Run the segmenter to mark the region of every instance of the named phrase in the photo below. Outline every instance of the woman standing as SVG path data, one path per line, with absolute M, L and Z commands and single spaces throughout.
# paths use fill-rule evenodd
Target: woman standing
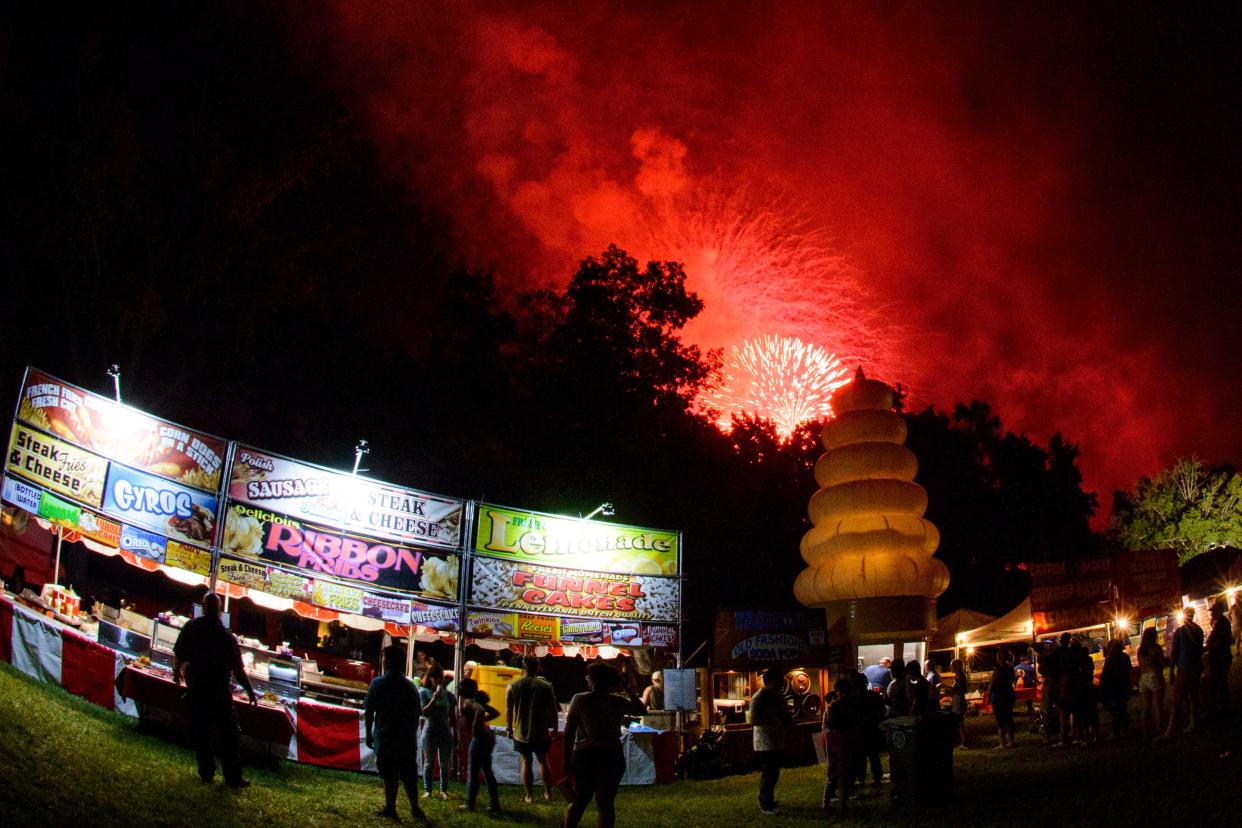
M 1013 712 L 1015 701 L 1015 676 L 1012 655 L 1003 649 L 999 655 L 997 665 L 993 671 L 988 691 L 998 729 L 999 739 L 998 750 L 1014 746 L 1014 725 Z
M 429 798 L 431 794 L 433 763 L 439 763 L 440 795 L 443 800 L 449 799 L 447 791 L 453 742 L 451 716 L 454 706 L 450 695 L 444 687 L 443 674 L 433 669 L 425 673 L 420 690 L 423 720 L 419 740 L 419 746 L 422 763 L 421 769 L 424 787 L 422 798 Z
M 960 748 L 967 749 L 965 718 L 967 707 L 966 697 L 969 682 L 962 659 L 954 659 L 951 663 L 950 668 L 954 676 L 954 682 L 950 690 L 951 712 L 958 716 L 959 722 Z
M 596 799 L 599 828 L 611 828 L 615 823 L 615 797 L 625 770 L 625 761 L 620 739 L 621 724 L 625 715 L 641 715 L 644 711 L 643 705 L 628 687 L 624 687 L 625 697 L 615 692 L 623 688 L 619 673 L 607 663 L 597 662 L 587 667 L 588 692 L 577 694 L 572 698 L 568 708 L 564 735 L 564 755 L 569 758 L 566 776 L 575 793 L 563 819 L 565 828 L 576 828 L 592 798 Z
M 1143 736 L 1148 740 L 1163 732 L 1162 715 L 1166 687 L 1164 678 L 1165 658 L 1164 652 L 1157 640 L 1157 629 L 1153 626 L 1143 631 L 1138 652 L 1140 671 L 1139 688 L 1142 706 Z M 1154 719 L 1154 730 L 1150 729 Z
M 471 689 L 469 698 L 462 705 L 464 727 L 470 735 L 467 772 L 466 801 L 459 809 L 470 811 L 474 810 L 479 787 L 479 775 L 482 775 L 486 784 L 490 801 L 490 813 L 500 814 L 499 791 L 497 781 L 492 768 L 492 756 L 495 744 L 495 736 L 488 722 L 499 716 L 499 711 L 490 705 L 490 698 L 484 691 Z M 463 688 L 463 696 L 468 689 Z

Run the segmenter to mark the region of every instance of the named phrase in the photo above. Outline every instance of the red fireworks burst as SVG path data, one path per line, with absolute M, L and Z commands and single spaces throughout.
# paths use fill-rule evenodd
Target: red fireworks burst
M 733 187 L 712 179 L 671 197 L 652 200 L 653 209 L 648 214 L 650 240 L 637 246 L 658 258 L 674 259 L 685 264 L 689 287 L 705 300 L 705 311 L 687 327 L 687 337 L 702 347 L 726 346 L 773 332 L 809 341 L 832 342 L 845 353 L 883 362 L 879 351 L 885 348 L 889 325 L 846 257 L 837 252 L 827 232 L 808 219 L 805 211 L 793 200 L 743 186 Z
M 787 441 L 800 424 L 831 417 L 830 397 L 835 390 L 849 381 L 849 373 L 835 354 L 794 337 L 765 335 L 731 347 L 729 353 L 711 385 L 705 390 L 701 398 L 704 407 L 714 412 L 718 426 L 727 433 L 732 429 L 732 415 L 749 415 L 769 420 L 773 423 L 781 439 Z

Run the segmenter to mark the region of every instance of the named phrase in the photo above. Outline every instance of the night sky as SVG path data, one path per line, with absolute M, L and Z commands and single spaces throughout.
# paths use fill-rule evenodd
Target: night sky
M 1235 286 L 1241 251 L 1237 232 L 1239 87 L 1233 64 L 1241 46 L 1234 22 L 1203 7 L 1108 4 L 884 3 L 580 4 L 410 4 L 363 1 L 294 27 L 338 86 L 363 101 L 391 174 L 449 206 L 456 248 L 475 265 L 493 266 L 510 285 L 541 280 L 614 240 L 637 254 L 682 259 L 709 308 L 690 333 L 701 344 L 722 347 L 759 332 L 798 334 L 843 355 L 864 357 L 880 375 L 909 387 L 917 404 L 987 398 L 1009 426 L 1044 441 L 1056 430 L 1081 446 L 1085 486 L 1098 492 L 1106 514 L 1111 493 L 1191 452 L 1212 463 L 1242 457 L 1242 391 L 1231 341 L 1242 304 Z M 684 224 L 705 203 L 717 211 L 738 203 L 812 245 L 782 264 L 743 245 L 741 267 L 759 272 L 714 282 Z
M 21 243 L 0 262 L 26 293 L 7 297 L 23 345 L 4 354 L 8 388 L 16 390 L 20 365 L 31 362 L 102 391 L 106 363 L 120 361 L 140 403 L 204 429 L 295 451 L 251 404 L 178 405 L 195 383 L 219 380 L 209 361 L 248 366 L 246 385 L 288 376 L 309 323 L 265 310 L 287 297 L 334 337 L 334 310 L 348 305 L 372 314 L 367 334 L 397 348 L 425 334 L 400 314 L 424 301 L 418 256 L 494 271 L 506 297 L 526 286 L 564 287 L 579 260 L 615 242 L 637 256 L 680 259 L 708 307 L 687 336 L 705 347 L 725 347 L 760 333 L 799 335 L 910 389 L 915 406 L 985 398 L 1009 427 L 1044 443 L 1057 430 L 1079 445 L 1086 489 L 1098 491 L 1105 519 L 1111 492 L 1194 452 L 1210 463 L 1242 459 L 1242 400 L 1232 328 L 1242 309 L 1235 286 L 1238 263 L 1239 29 L 1212 9 L 1121 4 L 855 3 L 358 3 L 223 5 L 218 16 L 187 6 L 124 5 L 53 13 L 22 5 L 0 32 L 0 104 L 18 127 L 3 138 L 4 232 Z M 339 429 L 340 445 L 311 458 L 340 465 L 377 416 L 399 426 L 397 411 L 353 411 L 334 419 L 332 403 L 301 406 L 297 427 Z M 308 261 L 330 270 L 341 294 L 305 295 Z M 188 332 L 205 343 L 191 365 L 184 344 L 161 364 L 161 345 Z M 249 250 L 222 247 L 214 236 L 222 219 L 243 230 Z M 211 347 L 213 325 L 226 316 L 247 335 Z M 270 135 L 298 135 L 292 170 Z M 278 198 L 292 203 L 275 227 L 262 212 Z M 91 313 L 119 296 L 128 304 L 120 317 Z M 404 215 L 419 215 L 413 242 Z M 365 280 L 383 272 L 379 292 Z

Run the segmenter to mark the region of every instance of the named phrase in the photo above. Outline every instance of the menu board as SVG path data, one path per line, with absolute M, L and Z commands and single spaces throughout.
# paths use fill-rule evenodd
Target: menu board
M 480 504 L 474 550 L 480 554 L 516 561 L 600 572 L 675 576 L 679 573 L 680 537 L 676 531 L 658 530 L 518 510 L 487 504 Z
M 463 501 L 396 487 L 297 461 L 249 447 L 239 446 L 236 452 L 228 492 L 229 501 L 242 503 L 335 529 L 356 532 L 372 538 L 455 550 L 460 544 Z
M 69 384 L 33 368 L 28 368 L 18 406 L 18 419 L 45 433 L 92 453 L 160 477 L 206 491 L 218 491 L 227 444 L 224 440 L 157 419 L 130 407 Z
M 1116 553 L 1114 560 L 1115 578 L 1120 609 L 1130 618 L 1136 620 L 1166 614 L 1180 603 L 1181 583 L 1176 549 L 1151 549 Z
M 469 603 L 484 608 L 583 617 L 598 617 L 621 621 L 678 621 L 680 609 L 680 582 L 677 578 L 609 573 L 557 568 L 479 557 L 474 560 Z
M 696 670 L 691 668 L 681 669 L 666 668 L 661 671 L 664 685 L 664 710 L 692 711 L 697 709 L 698 705 L 696 682 Z

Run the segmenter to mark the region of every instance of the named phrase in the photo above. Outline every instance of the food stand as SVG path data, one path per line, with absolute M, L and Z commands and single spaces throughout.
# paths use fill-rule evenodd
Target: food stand
M 549 659 L 544 673 L 553 674 L 561 661 L 614 658 L 644 647 L 678 655 L 681 619 L 680 533 L 560 516 L 480 502 L 469 563 L 470 577 L 464 607 L 465 642 L 476 647 L 513 649 Z M 641 725 L 622 734 L 628 767 L 623 785 L 671 781 L 678 746 L 674 727 L 659 732 Z M 520 673 L 514 668 L 480 666 L 480 683 L 502 714 L 496 725 L 504 725 L 504 687 Z M 500 781 L 517 781 L 517 757 L 508 738 L 500 734 L 492 763 Z M 587 689 L 580 681 L 580 663 L 576 687 L 566 687 L 567 681 L 555 682 L 563 709 L 573 691 Z M 557 738 L 548 759 L 555 775 L 561 773 L 561 747 Z
M 830 690 L 831 666 L 841 669 L 844 656 L 843 647 L 835 651 L 827 646 L 826 618 L 821 611 L 772 609 L 768 610 L 718 610 L 715 621 L 715 645 L 710 672 L 710 695 L 704 702 L 704 718 L 718 728 L 723 726 L 725 759 L 728 764 L 746 764 L 753 758 L 753 728 L 745 721 L 750 699 L 762 686 L 761 676 L 764 671 L 774 668 L 782 672 L 781 691 L 794 723 L 786 738 L 785 753 L 795 762 L 815 759 L 812 735 L 819 731 L 824 695 Z
M 8 600 L 14 618 L 29 619 L 34 626 L 12 622 L 7 631 L 19 663 L 40 663 L 40 649 L 52 652 L 80 639 L 115 659 L 116 699 L 94 698 L 137 714 L 155 709 L 182 716 L 180 693 L 171 681 L 171 647 L 204 587 L 213 586 L 223 597 L 260 705 L 239 712 L 244 735 L 277 744 L 293 758 L 336 767 L 370 768 L 374 760 L 360 743 L 361 704 L 384 642 L 394 638 L 438 643 L 451 654 L 458 618 L 463 502 L 400 488 L 296 461 L 181 427 L 31 369 L 27 371 L 11 433 L 3 483 L 6 524 L 34 524 L 56 539 L 50 602 L 31 591 Z M 58 582 L 62 546 L 71 558 L 77 550 L 121 560 L 135 569 L 164 575 L 182 590 L 169 604 L 134 607 L 97 601 L 90 614 L 56 613 L 71 606 Z M 281 614 L 371 639 L 366 652 L 333 653 L 318 640 L 300 643 L 282 639 Z M 251 617 L 257 629 L 238 629 L 238 615 Z M 29 627 L 31 635 L 14 637 L 12 631 Z M 30 670 L 46 679 L 52 671 Z
M 481 504 L 467 501 L 430 494 L 315 465 L 178 426 L 30 368 L 23 383 L 4 472 L 0 547 L 18 541 L 21 562 L 47 591 L 0 595 L 0 655 L 31 675 L 131 715 L 184 715 L 180 692 L 172 680 L 172 646 L 207 587 L 222 595 L 225 623 L 235 632 L 259 703 L 252 708 L 235 692 L 242 733 L 301 761 L 338 768 L 374 770 L 374 756 L 362 743 L 362 700 L 388 641 L 405 639 L 411 663 L 417 646 L 460 671 L 468 642 L 474 652 L 530 652 L 574 668 L 578 685 L 585 659 L 662 651 L 678 664 L 681 635 L 680 534 Z M 678 747 L 676 732 L 641 728 L 625 733 L 630 783 L 670 781 Z M 518 671 L 487 663 L 477 675 L 503 711 L 504 688 Z M 83 597 L 61 584 L 62 551 L 77 584 Z M 497 749 L 497 770 L 504 778 L 505 751 Z

